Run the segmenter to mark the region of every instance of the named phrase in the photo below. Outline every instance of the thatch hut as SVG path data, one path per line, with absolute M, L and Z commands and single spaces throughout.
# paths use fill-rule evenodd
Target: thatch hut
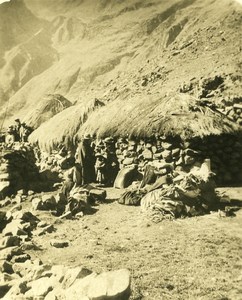
M 122 136 L 129 135 L 147 137 L 151 136 L 155 132 L 162 135 L 169 136 L 178 136 L 184 139 L 190 139 L 196 137 L 203 137 L 211 135 L 219 135 L 229 133 L 233 133 L 239 130 L 239 126 L 218 111 L 214 110 L 193 98 L 184 94 L 179 94 L 173 97 L 166 96 L 161 99 L 159 98 L 150 102 L 145 99 L 131 99 L 128 101 L 115 101 L 100 109 L 91 114 L 79 132 L 80 137 L 85 132 L 94 133 L 98 136 Z
M 37 128 L 43 123 L 47 121 L 60 112 L 69 107 L 72 106 L 72 103 L 60 94 L 47 94 L 39 103 L 39 104 L 24 117 L 23 121 L 30 126 L 36 129 Z
M 55 148 L 59 145 L 62 144 L 67 147 L 71 147 L 76 144 L 76 139 L 75 141 L 76 134 L 80 128 L 85 122 L 90 114 L 94 111 L 105 104 L 100 101 L 96 99 L 85 104 L 81 104 L 72 106 L 59 113 L 52 118 L 48 121 L 44 123 L 31 134 L 29 138 L 29 141 L 34 144 L 37 143 L 42 150 L 50 151 Z

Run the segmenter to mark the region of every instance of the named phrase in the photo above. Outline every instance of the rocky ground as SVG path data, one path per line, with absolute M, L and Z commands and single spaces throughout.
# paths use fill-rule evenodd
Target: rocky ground
M 132 285 L 131 300 L 149 299 L 242 299 L 241 283 L 242 279 L 242 253 L 241 249 L 242 229 L 242 211 L 237 211 L 235 217 L 225 217 L 217 212 L 204 216 L 163 222 L 155 224 L 142 216 L 139 207 L 123 206 L 115 201 L 122 191 L 113 189 L 107 189 L 108 195 L 106 202 L 95 206 L 91 213 L 78 219 L 66 220 L 61 220 L 53 216 L 49 212 L 35 211 L 38 218 L 50 224 L 54 224 L 55 231 L 39 236 L 34 234 L 32 241 L 38 246 L 39 250 L 26 250 L 32 259 L 40 259 L 45 264 L 55 265 L 60 264 L 71 267 L 83 266 L 93 271 L 98 272 L 127 268 L 131 271 Z M 224 190 L 230 195 L 231 199 L 236 199 L 242 201 L 242 188 L 229 188 Z M 51 246 L 53 239 L 69 241 L 69 247 L 59 248 Z M 27 208 L 31 207 L 30 202 L 26 201 L 21 204 Z M 234 203 L 238 205 L 239 201 Z

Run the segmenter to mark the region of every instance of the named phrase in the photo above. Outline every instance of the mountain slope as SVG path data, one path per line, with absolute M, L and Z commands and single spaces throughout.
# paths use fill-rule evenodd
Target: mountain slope
M 43 55 L 33 55 L 36 61 L 43 59 L 44 63 L 37 63 L 39 67 L 32 71 L 32 75 L 25 75 L 14 90 L 14 80 L 10 81 L 6 86 L 12 86 L 8 106 L 7 117 L 8 121 L 17 114 L 20 118 L 30 110 L 47 94 L 61 94 L 73 103 L 85 103 L 95 98 L 108 102 L 116 99 L 137 101 L 141 98 L 146 98 L 150 101 L 169 92 L 176 92 L 186 84 L 191 85 L 191 80 L 197 88 L 194 94 L 199 93 L 200 81 L 221 74 L 231 83 L 225 92 L 215 96 L 217 102 L 221 101 L 225 94 L 240 93 L 237 87 L 241 83 L 230 81 L 230 75 L 239 72 L 242 63 L 241 58 L 241 6 L 233 0 L 218 0 L 148 1 L 115 1 L 111 0 L 77 1 L 71 1 L 59 0 L 57 9 L 54 1 L 35 1 L 25 0 L 26 6 L 31 10 L 35 17 L 43 26 L 41 33 L 43 37 L 33 43 L 39 48 Z M 13 47 L 5 56 L 8 60 L 0 73 L 0 79 L 4 78 L 6 66 L 11 63 L 11 51 L 16 51 Z M 21 67 L 17 67 L 13 74 L 18 74 Z

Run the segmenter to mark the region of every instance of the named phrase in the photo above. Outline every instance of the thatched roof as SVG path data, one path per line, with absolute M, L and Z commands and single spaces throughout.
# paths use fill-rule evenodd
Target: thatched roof
M 151 102 L 146 99 L 132 99 L 124 101 L 115 101 L 93 113 L 79 131 L 79 136 L 85 132 L 94 133 L 98 136 L 119 136 L 130 135 L 147 137 L 156 132 L 163 135 L 175 136 L 179 136 L 184 139 L 196 137 L 202 137 L 210 135 L 219 135 L 225 133 L 233 133 L 239 129 L 238 125 L 230 120 L 219 112 L 205 106 L 194 98 L 184 94 L 179 94 L 173 97 L 167 96 L 161 99 L 159 98 Z
M 53 149 L 60 144 L 65 145 L 69 147 L 73 146 L 76 142 L 75 140 L 76 134 L 80 128 L 83 123 L 87 120 L 89 114 L 99 107 L 105 105 L 100 101 L 96 99 L 89 102 L 85 105 L 81 104 L 70 107 L 59 113 L 52 118 L 48 121 L 44 123 L 38 128 L 30 135 L 29 140 L 32 143 L 37 143 L 43 149 L 49 151 Z
M 24 117 L 23 121 L 30 126 L 34 128 L 38 128 L 41 124 L 50 119 L 55 115 L 72 105 L 72 103 L 60 94 L 47 94 L 39 103 L 39 104 Z

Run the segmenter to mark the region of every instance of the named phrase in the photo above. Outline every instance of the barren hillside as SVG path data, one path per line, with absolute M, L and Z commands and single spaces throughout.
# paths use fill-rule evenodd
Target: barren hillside
M 239 90 L 241 86 L 241 51 L 242 7 L 238 2 L 230 0 L 179 0 L 170 1 L 166 0 L 140 1 L 85 0 L 73 1 L 60 0 L 56 1 L 12 0 L 0 5 L 0 14 L 4 16 L 0 21 L 1 32 L 0 36 L 1 44 L 0 59 L 1 63 L 0 78 L 0 88 L 1 120 L 7 114 L 6 123 L 13 115 L 21 118 L 48 94 L 60 94 L 73 103 L 78 102 L 85 103 L 96 98 L 108 102 L 116 100 L 129 99 L 136 101 L 144 97 L 155 98 L 172 92 L 176 93 L 186 85 L 191 86 L 190 90 L 196 97 L 199 92 L 199 81 L 216 76 L 223 76 L 224 85 L 223 92 L 219 91 L 211 97 L 219 103 L 226 97 L 239 97 Z M 5 30 L 7 25 L 9 30 Z

